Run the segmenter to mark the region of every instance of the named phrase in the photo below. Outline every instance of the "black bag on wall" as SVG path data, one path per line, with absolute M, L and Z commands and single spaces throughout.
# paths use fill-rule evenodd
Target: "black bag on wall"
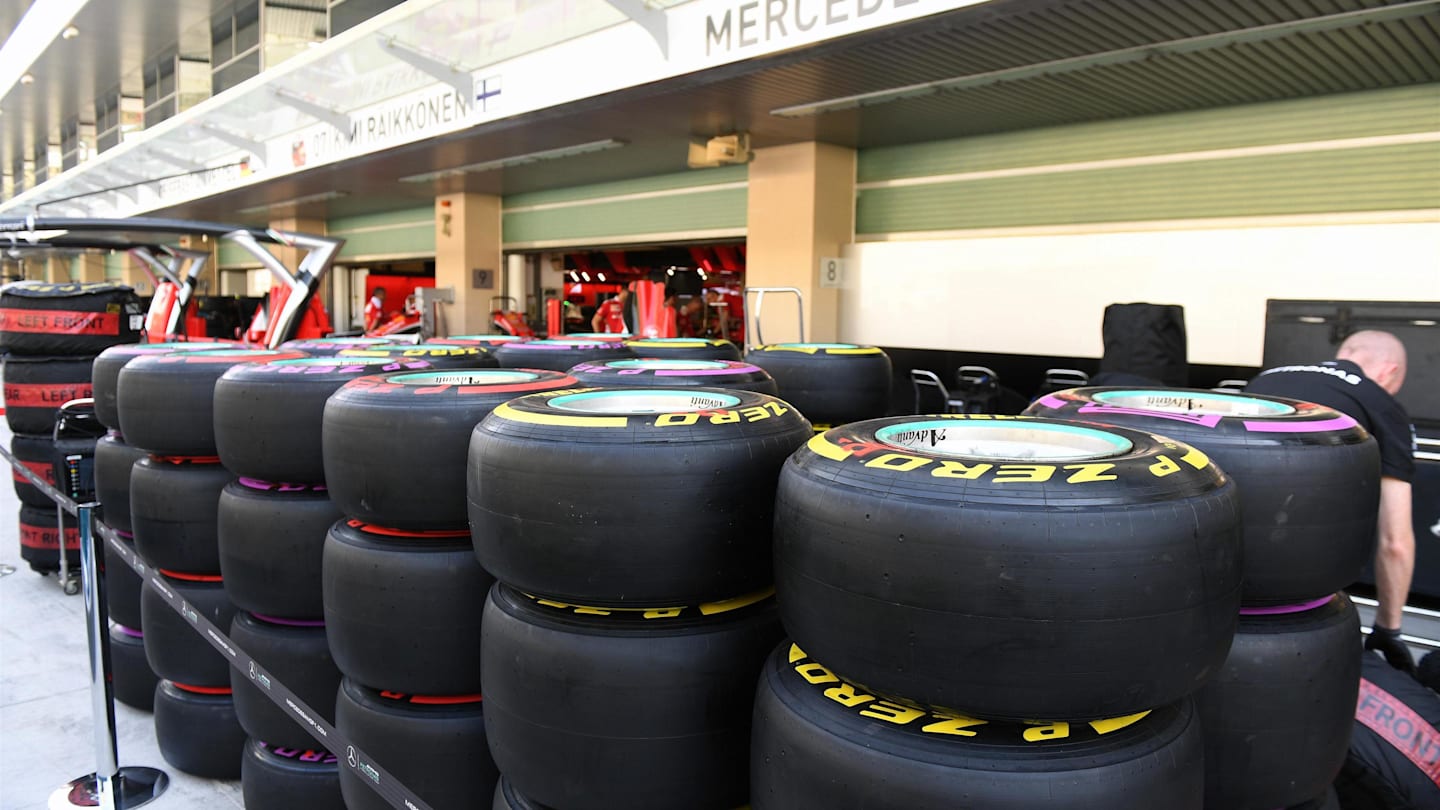
M 1099 375 L 1091 384 L 1126 384 L 1134 382 L 1134 377 L 1141 377 L 1165 386 L 1184 387 L 1188 385 L 1187 342 L 1183 307 L 1176 305 L 1161 305 L 1145 303 L 1111 304 L 1105 310 L 1102 329 L 1104 352 L 1100 365 L 1100 375 L 1127 375 L 1109 382 L 1101 382 Z

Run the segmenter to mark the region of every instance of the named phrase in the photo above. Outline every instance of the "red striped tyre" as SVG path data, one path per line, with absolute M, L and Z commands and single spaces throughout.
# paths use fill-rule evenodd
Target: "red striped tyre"
M 1241 605 L 1237 488 L 1202 452 L 1183 444 L 1131 429 L 1042 419 L 956 415 L 945 417 L 900 417 L 856 423 L 827 431 L 790 457 L 781 474 L 776 504 L 776 582 L 784 624 L 799 645 L 842 676 L 890 694 L 994 718 L 1090 718 L 1122 715 L 1174 702 L 1203 686 L 1225 659 Z
M 29 435 L 17 434 L 12 436 L 10 451 L 23 466 L 51 485 L 55 485 L 54 466 L 55 449 L 52 435 Z M 40 490 L 17 470 L 12 470 L 15 493 L 22 505 L 45 509 L 53 509 L 55 505 L 48 495 Z
M 228 698 L 230 690 L 229 661 L 213 648 L 188 619 L 173 609 L 164 597 L 169 593 L 183 600 L 188 609 L 205 618 L 222 630 L 232 625 L 235 609 L 225 594 L 220 576 L 182 575 L 162 571 L 159 583 L 152 580 L 142 593 L 141 616 L 146 655 L 152 669 L 158 676 L 194 687 L 210 689 L 223 689 Z
M 143 314 L 139 299 L 131 287 L 111 282 L 75 282 L 53 283 L 37 281 L 23 281 L 6 285 L 0 292 L 0 350 L 15 355 L 95 355 L 112 345 L 137 342 L 141 337 Z
M 216 342 L 171 342 L 165 343 L 126 344 L 109 348 L 95 358 L 92 367 L 92 379 L 96 418 L 110 430 L 118 430 L 120 426 L 117 406 L 118 380 L 121 369 L 136 357 L 205 351 L 235 349 L 235 344 Z
M 61 535 L 56 507 L 52 504 L 48 509 L 22 505 L 19 510 L 19 529 L 20 557 L 27 562 L 32 570 L 44 574 L 59 571 Z M 77 571 L 80 564 L 79 533 L 74 518 L 67 515 L 64 533 L 65 558 L 69 567 Z
M 484 702 L 479 694 L 429 696 L 371 689 L 346 677 L 336 700 L 336 728 L 368 757 L 433 808 L 481 808 L 493 792 L 499 775 L 487 745 Z M 348 810 L 390 810 L 392 806 L 360 778 L 351 767 L 340 769 L 341 788 Z M 358 752 L 348 752 L 362 772 L 373 762 L 361 758 Z
M 214 385 L 214 424 L 217 452 L 224 466 L 239 477 L 278 482 L 323 484 L 324 467 L 321 443 L 324 408 L 329 397 L 343 385 L 361 377 L 389 373 L 433 370 L 436 363 L 421 357 L 337 357 L 293 359 L 231 367 Z
M 1189 698 L 1157 709 L 1086 722 L 1042 720 L 1007 722 L 980 719 L 881 694 L 839 676 L 792 643 L 784 643 L 768 660 L 761 675 L 755 709 L 751 775 L 751 806 L 756 810 L 829 810 L 841 807 L 866 808 L 1026 810 L 1044 807 L 1059 810 L 1201 810 L 1205 760 L 1200 721 Z
M 232 780 L 240 778 L 242 753 L 247 739 L 237 720 L 229 687 L 202 687 L 162 680 L 156 687 L 153 710 L 157 745 L 163 758 L 172 766 L 188 774 L 209 779 Z
M 620 342 L 590 339 L 563 338 L 550 340 L 535 340 L 508 344 L 496 347 L 493 351 L 499 365 L 504 368 L 545 369 L 563 372 L 583 362 L 597 363 L 634 357 L 632 352 Z
M 774 378 L 779 389 L 779 396 L 800 410 L 818 429 L 883 416 L 888 413 L 891 381 L 891 361 L 880 348 L 844 343 L 784 343 L 754 346 L 745 353 L 745 360 L 763 368 Z
M 301 352 L 242 348 L 143 356 L 130 360 L 119 372 L 117 387 L 117 409 L 121 432 L 129 444 L 161 456 L 216 456 L 213 401 L 215 383 L 232 366 L 305 357 Z
M 336 523 L 324 546 L 323 577 L 324 619 L 333 659 L 344 674 L 363 683 L 414 694 L 443 695 L 480 692 L 480 652 L 481 618 L 486 592 L 494 580 L 475 560 L 467 530 L 416 533 L 384 528 L 351 519 Z
M 735 361 L 741 361 L 741 353 L 734 343 L 723 339 L 678 338 L 644 338 L 628 340 L 626 344 L 638 357 L 647 358 Z
M 581 363 L 569 371 L 583 386 L 606 387 L 640 387 L 663 388 L 705 387 L 750 391 L 774 396 L 777 392 L 776 384 L 767 372 L 753 364 L 723 360 L 638 358 L 597 363 Z
M 564 390 L 518 398 L 495 409 L 475 430 L 471 440 L 469 478 L 470 527 L 481 564 L 497 578 L 526 592 L 579 603 L 616 606 L 699 603 L 771 586 L 772 501 L 776 478 L 786 458 L 812 434 L 809 423 L 786 403 L 762 394 L 711 388 Z
M 1203 389 L 1077 388 L 1046 395 L 1031 406 L 1026 413 L 1119 425 L 1161 434 L 1199 448 L 1235 480 L 1241 494 L 1245 605 L 1293 604 L 1329 595 L 1355 581 L 1373 554 L 1379 497 L 1379 451 L 1375 441 L 1351 418 L 1329 408 L 1277 397 L 1224 394 Z
M 136 551 L 153 567 L 187 573 L 214 575 L 221 572 L 218 544 L 218 510 L 221 493 L 234 478 L 224 467 L 212 460 L 151 456 L 135 463 L 131 471 L 130 516 Z
M 472 429 L 498 405 L 516 396 L 576 386 L 574 378 L 558 372 L 521 369 L 497 369 L 392 374 L 358 379 L 339 389 L 326 404 L 322 432 L 325 478 L 332 499 L 343 513 L 368 523 L 415 531 L 463 529 L 467 524 L 465 495 L 466 453 Z
M 770 591 L 703 605 L 618 609 L 572 605 L 528 596 L 502 583 L 493 588 L 485 608 L 483 652 L 486 728 L 495 762 L 519 791 L 537 803 L 572 810 L 666 810 L 729 810 L 746 803 L 755 681 L 765 658 L 783 633 Z
M 59 407 L 70 400 L 91 397 L 91 359 L 62 357 L 44 358 L 9 355 L 3 360 L 3 395 L 6 421 L 13 433 L 19 434 L 52 435 L 56 414 Z
M 112 431 L 97 441 L 94 460 L 94 481 L 97 501 L 101 504 L 103 521 L 112 528 L 129 536 L 133 531 L 130 508 L 131 479 L 134 465 L 149 456 L 145 451 L 130 446 L 121 439 L 116 431 Z

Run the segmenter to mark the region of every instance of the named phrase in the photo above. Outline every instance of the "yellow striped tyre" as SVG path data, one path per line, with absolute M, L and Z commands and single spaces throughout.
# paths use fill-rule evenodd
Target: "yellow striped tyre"
M 532 805 L 579 810 L 732 810 L 746 803 L 754 687 L 765 657 L 783 635 L 770 589 L 717 603 L 612 609 L 534 598 L 501 583 L 491 590 L 484 612 L 482 652 L 486 729 L 497 767 Z
M 1090 718 L 1122 715 L 1174 702 L 1203 686 L 1224 659 L 1238 619 L 1241 579 L 1237 488 L 1204 454 L 1192 447 L 1141 431 L 1027 417 L 946 415 L 899 417 L 855 423 L 820 434 L 790 458 L 781 474 L 776 504 L 776 582 L 784 624 L 796 642 L 842 676 L 891 694 L 993 718 Z
M 780 397 L 795 406 L 817 427 L 828 427 L 885 416 L 889 408 L 891 385 L 891 363 L 889 357 L 878 347 L 841 343 L 783 343 L 754 346 L 745 355 L 745 360 L 763 368 L 776 380 Z
M 347 348 L 334 355 L 338 358 L 371 359 L 387 359 L 393 362 L 420 360 L 428 362 L 433 369 L 464 369 L 493 368 L 497 366 L 496 360 L 487 348 L 477 345 L 442 345 L 426 343 L 414 344 L 388 343 L 356 348 Z
M 722 360 L 661 358 L 645 358 L 615 360 L 599 363 L 581 363 L 570 369 L 570 373 L 584 386 L 607 387 L 705 387 L 752 391 L 774 396 L 778 393 L 775 381 L 765 370 L 750 363 Z
M 691 338 L 640 338 L 626 341 L 626 345 L 634 352 L 637 357 L 673 359 L 737 361 L 741 360 L 741 353 L 734 343 L 721 339 Z
M 156 744 L 166 762 L 177 769 L 194 776 L 220 780 L 240 779 L 242 768 L 242 757 L 247 738 L 236 717 L 233 700 L 228 687 L 209 688 L 163 680 L 156 685 L 153 703 Z
M 514 342 L 494 347 L 493 352 L 500 366 L 506 368 L 546 369 L 563 372 L 582 362 L 597 363 L 634 357 L 633 352 L 619 341 L 590 338 L 558 338 L 552 339 Z
M 1036 810 L 1201 810 L 1204 776 L 1203 745 L 1200 720 L 1189 698 L 1156 709 L 1085 721 L 1053 721 L 1039 714 L 1025 723 L 986 720 L 885 695 L 841 677 L 797 645 L 786 642 L 770 656 L 761 675 L 755 709 L 751 775 L 751 804 L 754 810 L 831 810 L 835 808 L 866 808 L 870 810 Z
M 470 525 L 477 558 L 498 579 L 530 593 L 585 604 L 612 605 L 703 602 L 771 586 L 772 503 L 777 477 L 785 459 L 811 435 L 811 426 L 791 405 L 763 394 L 712 388 L 630 388 L 557 391 L 518 398 L 496 408 L 475 430 L 470 442 L 468 490 Z
M 1092 421 L 1159 433 L 1200 448 L 1233 477 L 1241 492 L 1244 553 L 1244 603 L 1255 606 L 1292 604 L 1326 596 L 1356 581 L 1373 554 L 1379 498 L 1379 449 L 1373 438 L 1352 418 L 1326 407 L 1279 397 L 1225 394 L 1204 390 L 1089 387 L 1051 393 L 1031 405 L 1026 414 Z

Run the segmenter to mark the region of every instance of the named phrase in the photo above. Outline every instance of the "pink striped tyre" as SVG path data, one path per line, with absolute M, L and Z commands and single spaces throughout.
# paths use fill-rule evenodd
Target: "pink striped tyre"
M 1244 566 L 1243 604 L 1254 606 L 1294 604 L 1322 597 L 1354 583 L 1373 551 L 1379 495 L 1379 449 L 1374 439 L 1350 417 L 1320 405 L 1276 397 L 1226 394 L 1196 389 L 1089 387 L 1058 392 L 1039 399 L 1025 412 L 1029 415 L 1058 417 L 1132 428 L 1168 437 L 1200 449 L 1236 482 L 1241 495 Z

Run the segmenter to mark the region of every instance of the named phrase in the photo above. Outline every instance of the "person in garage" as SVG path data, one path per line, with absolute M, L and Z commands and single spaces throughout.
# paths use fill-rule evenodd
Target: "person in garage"
M 1378 542 L 1374 564 L 1378 606 L 1373 627 L 1365 643 L 1366 649 L 1380 651 L 1393 667 L 1414 673 L 1414 659 L 1400 636 L 1402 613 L 1409 591 L 1416 552 L 1411 510 L 1411 482 L 1415 473 L 1415 434 L 1405 410 L 1393 397 L 1402 388 L 1408 363 L 1404 343 L 1388 332 L 1368 330 L 1352 334 L 1341 344 L 1335 359 L 1314 364 L 1281 366 L 1264 371 L 1246 387 L 1247 392 L 1287 397 L 1321 404 L 1351 416 L 1376 438 L 1381 455 L 1381 492 L 1378 519 Z
M 630 292 L 628 288 L 622 288 L 615 296 L 604 303 L 598 308 L 592 319 L 592 331 L 616 334 L 629 333 L 625 318 Z
M 372 289 L 372 294 L 364 308 L 363 314 L 364 320 L 364 329 L 367 333 L 379 327 L 384 314 L 384 302 L 386 295 L 386 289 L 378 286 Z

